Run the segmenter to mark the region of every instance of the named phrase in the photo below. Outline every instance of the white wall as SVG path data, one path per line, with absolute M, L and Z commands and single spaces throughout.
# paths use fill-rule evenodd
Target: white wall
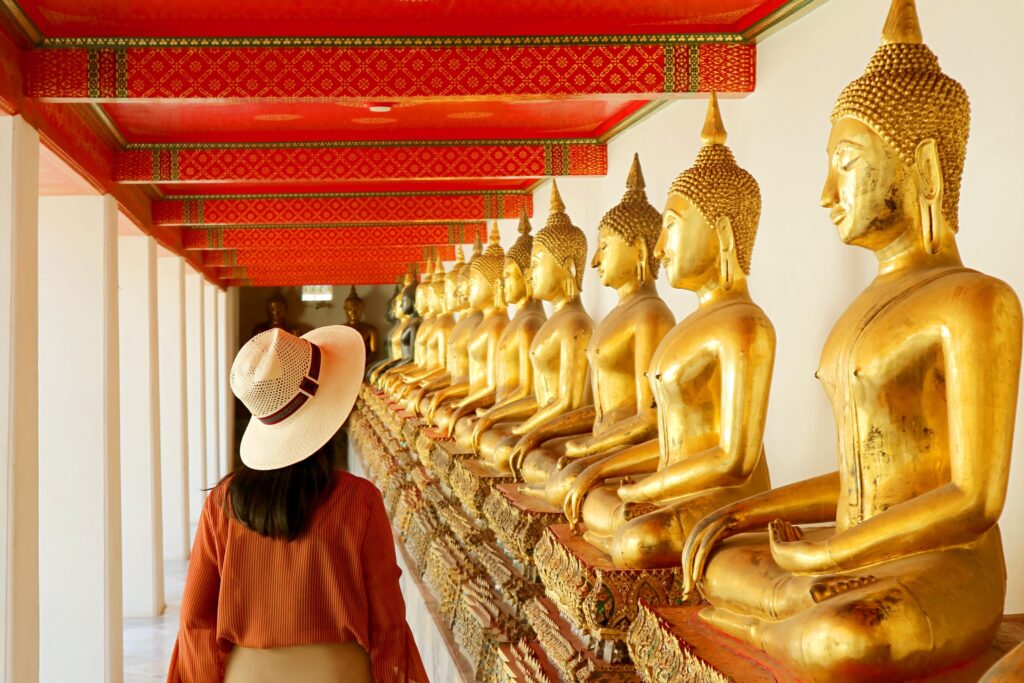
M 751 292 L 775 323 L 779 344 L 765 444 L 775 486 L 836 469 L 835 426 L 825 396 L 814 375 L 823 343 L 836 318 L 875 273 L 871 253 L 842 245 L 818 201 L 825 174 L 829 114 L 840 89 L 862 72 L 878 43 L 889 0 L 831 0 L 759 45 L 758 90 L 744 99 L 723 99 L 721 105 L 730 144 L 740 164 L 758 178 L 763 196 L 763 214 L 752 263 Z M 1016 0 L 985 0 L 985 12 L 971 11 L 963 0 L 930 0 L 918 3 L 925 39 L 938 55 L 944 70 L 965 85 L 972 99 L 973 121 L 961 205 L 960 249 L 967 265 L 1008 281 L 1024 296 L 1024 270 L 1020 266 L 1024 240 L 1016 200 L 1024 181 L 1024 166 L 1017 157 L 1024 148 L 1024 78 L 1011 66 L 1020 64 L 1018 31 L 1024 20 L 1024 4 Z M 660 209 L 672 179 L 694 161 L 706 107 L 706 96 L 676 101 L 612 141 L 609 147 L 609 176 L 600 179 L 566 178 L 558 182 L 570 216 L 588 233 L 592 255 L 599 218 L 620 199 L 633 152 L 639 152 L 651 202 Z M 1024 537 L 1011 521 L 1024 518 L 1024 403 L 1018 409 L 1018 429 L 1007 505 L 1002 516 L 1009 578 L 1007 612 L 1024 612 Z M 615 293 L 601 288 L 594 271 L 588 269 L 582 300 L 597 319 L 615 305 Z M 694 297 L 659 282 L 659 289 L 680 319 L 695 307 Z M 534 230 L 542 228 L 547 212 L 549 183 L 535 194 Z M 515 221 L 501 221 L 502 243 L 508 246 L 515 237 Z

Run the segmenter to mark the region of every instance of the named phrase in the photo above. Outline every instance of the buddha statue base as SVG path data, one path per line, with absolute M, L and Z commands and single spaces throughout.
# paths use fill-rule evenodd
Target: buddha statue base
M 449 482 L 454 494 L 468 511 L 479 520 L 484 518 L 483 507 L 486 500 L 497 485 L 515 481 L 515 477 L 510 472 L 500 470 L 476 458 L 467 458 L 454 463 L 449 474 Z
M 547 595 L 574 627 L 600 640 L 624 642 L 631 626 L 637 615 L 639 599 L 652 604 L 677 606 L 683 604 L 683 571 L 681 565 L 662 569 L 637 569 L 616 567 L 609 556 L 587 542 L 566 523 L 549 526 L 534 549 L 533 560 Z
M 651 605 L 641 601 L 638 615 L 628 635 L 629 651 L 638 672 L 646 683 L 661 683 L 684 680 L 700 683 L 798 683 L 800 679 L 779 662 L 761 650 L 723 633 L 698 617 L 703 606 L 668 607 Z M 915 680 L 924 683 L 976 683 L 990 666 L 1024 639 L 1024 614 L 1005 618 L 988 651 L 971 662 L 955 669 Z
M 458 445 L 455 440 L 444 440 L 435 440 L 434 447 L 424 460 L 425 464 L 439 481 L 451 488 L 451 474 L 456 462 L 475 457 L 472 449 L 466 449 Z
M 486 577 L 478 576 L 463 585 L 462 597 L 459 604 L 453 629 L 455 638 L 470 662 L 477 680 L 485 681 L 494 680 L 501 662 L 498 653 L 500 644 L 512 642 L 526 635 L 526 630 L 496 597 L 490 587 Z
M 563 511 L 541 499 L 524 492 L 521 484 L 511 483 L 503 483 L 497 485 L 488 497 L 484 505 L 483 511 L 498 540 L 513 557 L 524 565 L 532 568 L 534 550 L 544 531 L 547 527 L 565 520 Z
M 557 670 L 547 657 L 538 641 L 522 639 L 514 643 L 504 643 L 499 646 L 500 667 L 500 675 L 497 680 L 510 683 L 560 683 L 559 675 Z
M 405 411 L 401 411 L 396 414 L 403 420 L 401 434 L 408 448 L 414 448 L 421 431 L 428 426 L 425 421 L 419 419 L 413 414 Z
M 547 659 L 557 672 L 560 680 L 578 683 L 636 683 L 640 680 L 634 667 L 617 653 L 596 651 L 562 619 L 558 611 L 550 601 L 543 597 L 537 597 L 527 607 L 527 618 Z

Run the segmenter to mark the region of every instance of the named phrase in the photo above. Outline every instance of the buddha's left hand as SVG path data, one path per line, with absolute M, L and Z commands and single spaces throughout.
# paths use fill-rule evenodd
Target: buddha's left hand
M 805 574 L 821 573 L 834 569 L 826 544 L 805 540 L 801 529 L 784 520 L 776 519 L 768 527 L 771 552 L 775 561 L 781 569 L 792 573 Z
M 662 478 L 656 474 L 648 477 L 636 483 L 624 484 L 618 488 L 617 493 L 620 499 L 624 502 L 642 503 L 643 502 L 655 502 L 663 492 L 663 483 Z

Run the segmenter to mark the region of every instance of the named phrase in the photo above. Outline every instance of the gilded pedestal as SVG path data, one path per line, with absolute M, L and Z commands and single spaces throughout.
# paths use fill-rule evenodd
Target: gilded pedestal
M 503 483 L 496 486 L 485 501 L 483 512 L 495 534 L 497 539 L 512 556 L 525 567 L 532 567 L 534 549 L 546 527 L 565 520 L 561 510 L 521 491 L 521 485 L 513 483 Z

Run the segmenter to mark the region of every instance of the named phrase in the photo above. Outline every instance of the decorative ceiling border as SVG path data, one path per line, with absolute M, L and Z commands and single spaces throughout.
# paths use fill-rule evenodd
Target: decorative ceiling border
M 330 148 L 387 147 L 434 147 L 531 145 L 600 144 L 599 138 L 513 138 L 479 139 L 391 140 L 312 141 L 258 142 L 193 142 L 151 143 L 128 143 L 123 146 L 126 151 L 141 150 L 200 149 L 220 149 L 305 148 L 315 149 Z
M 261 199 L 306 199 L 386 197 L 457 196 L 475 196 L 496 197 L 511 195 L 531 196 L 532 192 L 527 189 L 503 190 L 467 190 L 400 191 L 322 193 L 243 193 L 221 194 L 186 195 L 182 194 L 167 195 L 164 201 L 205 200 L 238 200 Z M 471 221 L 454 221 L 458 222 L 473 222 Z
M 808 10 L 818 5 L 824 4 L 828 0 L 790 0 L 788 2 L 767 16 L 751 25 L 740 34 L 746 42 L 755 42 L 764 37 L 774 29 L 781 28 L 782 24 L 804 10 Z

